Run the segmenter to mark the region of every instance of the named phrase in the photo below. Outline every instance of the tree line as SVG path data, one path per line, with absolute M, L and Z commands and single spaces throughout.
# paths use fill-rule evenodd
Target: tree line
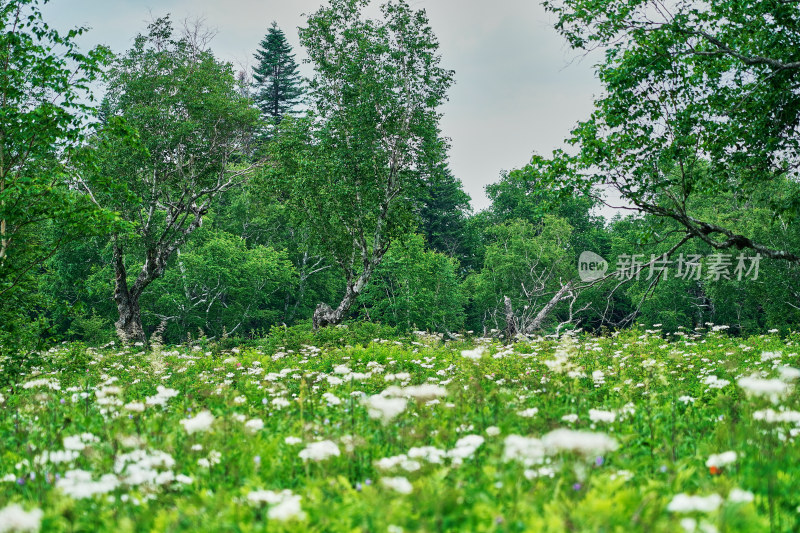
M 659 21 L 646 2 L 569 0 L 544 4 L 558 19 L 556 27 L 576 50 L 603 48 L 606 57 L 596 70 L 604 89 L 590 118 L 575 127 L 564 148 L 504 174 L 486 190 L 492 205 L 477 214 L 447 162 L 448 140 L 440 130 L 441 108 L 455 75 L 445 67 L 426 14 L 402 0 L 387 0 L 376 19 L 365 16 L 365 0 L 331 0 L 310 16 L 298 33 L 314 74 L 303 80 L 284 32 L 273 22 L 254 54 L 257 64 L 252 72 L 238 72 L 213 54 L 209 32 L 197 24 L 178 31 L 168 16 L 153 20 L 128 51 L 116 54 L 103 46 L 84 53 L 74 43 L 86 28 L 60 33 L 47 26 L 36 0 L 9 0 L 1 4 L 0 149 L 0 343 L 6 350 L 64 340 L 146 342 L 154 332 L 172 343 L 196 336 L 258 338 L 276 326 L 328 327 L 352 318 L 447 334 L 544 334 L 576 328 L 600 331 L 640 323 L 677 332 L 715 322 L 742 333 L 795 328 L 800 316 L 797 160 L 800 104 L 797 34 L 788 31 L 799 17 L 796 3 L 756 1 L 677 5 Z M 606 190 L 615 189 L 632 214 L 607 220 L 597 214 Z M 587 278 L 581 256 L 592 251 L 603 271 Z M 101 99 L 92 89 L 102 81 Z

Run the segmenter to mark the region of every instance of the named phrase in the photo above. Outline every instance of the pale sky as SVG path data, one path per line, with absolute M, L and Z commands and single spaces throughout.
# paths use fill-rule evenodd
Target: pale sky
M 476 211 L 489 205 L 483 187 L 498 180 L 501 171 L 522 167 L 534 152 L 546 154 L 559 147 L 577 121 L 587 119 L 591 111 L 593 97 L 601 89 L 593 74 L 594 58 L 584 58 L 569 48 L 553 28 L 553 18 L 534 0 L 411 0 L 412 7 L 426 10 L 432 27 L 439 40 L 442 66 L 455 71 L 455 84 L 450 90 L 441 125 L 444 135 L 451 138 L 450 164 L 455 176 L 461 179 Z M 81 42 L 85 47 L 104 43 L 117 52 L 126 51 L 137 33 L 143 33 L 149 19 L 170 13 L 176 24 L 186 18 L 204 17 L 207 24 L 219 31 L 211 45 L 217 56 L 238 66 L 254 64 L 253 55 L 272 21 L 276 21 L 292 45 L 299 64 L 306 55 L 299 45 L 296 28 L 305 24 L 303 13 L 315 12 L 324 0 L 52 0 L 43 9 L 46 20 L 59 30 L 85 24 L 91 28 Z M 309 65 L 301 65 L 303 75 L 310 75 Z

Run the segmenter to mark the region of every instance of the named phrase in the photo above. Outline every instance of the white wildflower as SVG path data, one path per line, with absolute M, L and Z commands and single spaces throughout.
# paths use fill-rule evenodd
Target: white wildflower
M 381 484 L 386 487 L 395 491 L 402 494 L 409 494 L 413 491 L 413 487 L 406 477 L 385 477 L 380 480 Z
M 480 360 L 483 355 L 485 351 L 485 348 L 479 347 L 472 350 L 461 350 L 461 356 L 468 359 L 475 360 Z
M 105 494 L 114 490 L 119 486 L 119 480 L 114 474 L 105 474 L 99 480 L 93 481 L 91 473 L 83 470 L 72 470 L 65 473 L 63 478 L 59 479 L 56 483 L 56 487 L 60 489 L 66 495 L 74 499 L 80 499 L 89 498 L 93 496 Z
M 34 458 L 34 464 L 38 465 L 53 464 L 70 463 L 76 460 L 79 456 L 79 452 L 75 450 L 56 450 L 54 451 L 45 451 Z
M 415 386 L 411 386 L 403 388 L 403 393 L 419 401 L 428 401 L 439 397 L 443 397 L 447 395 L 447 390 L 443 387 L 439 385 L 426 384 Z
M 413 472 L 421 469 L 421 464 L 417 461 L 410 459 L 404 454 L 395 456 L 387 457 L 375 461 L 375 467 L 383 471 L 400 468 L 408 472 Z
M 464 459 L 472 456 L 485 441 L 484 437 L 477 435 L 468 435 L 461 438 L 456 442 L 455 447 L 447 452 L 449 457 L 459 459 Z
M 380 419 L 387 423 L 403 412 L 406 408 L 407 402 L 404 398 L 388 398 L 381 395 L 375 395 L 363 398 L 362 402 L 366 405 L 370 417 Z
M 172 398 L 177 396 L 180 393 L 176 390 L 159 385 L 157 388 L 157 393 L 154 395 L 146 398 L 145 403 L 150 406 L 160 405 L 161 406 L 165 406 L 167 401 Z
M 306 516 L 302 509 L 300 504 L 301 496 L 292 494 L 285 497 L 281 502 L 270 508 L 267 514 L 269 519 L 280 521 L 286 521 L 294 519 L 303 520 Z
M 214 416 L 208 411 L 206 410 L 199 413 L 192 418 L 185 419 L 180 421 L 188 434 L 192 434 L 196 432 L 205 432 L 209 430 L 214 420 Z
M 264 428 L 264 423 L 262 419 L 258 418 L 254 418 L 247 421 L 244 425 L 246 430 L 252 433 L 255 433 L 260 430 Z
M 765 397 L 769 398 L 773 403 L 786 396 L 793 390 L 793 386 L 778 379 L 762 379 L 755 376 L 751 376 L 738 379 L 737 383 L 749 396 Z
M 0 533 L 13 532 L 38 532 L 41 527 L 41 522 L 44 512 L 40 509 L 34 509 L 30 511 L 25 511 L 24 508 L 17 504 L 11 504 L 0 510 Z
M 249 492 L 247 498 L 252 504 L 257 505 L 266 503 L 271 506 L 268 512 L 268 518 L 273 520 L 284 521 L 294 519 L 303 520 L 306 515 L 302 510 L 300 504 L 301 496 L 294 494 L 288 490 L 277 492 L 266 490 L 258 490 Z
M 792 367 L 785 367 L 779 367 L 778 370 L 780 377 L 780 379 L 786 382 L 795 381 L 800 379 L 800 369 Z
M 546 450 L 551 453 L 556 453 L 560 451 L 570 451 L 582 454 L 602 453 L 618 449 L 618 443 L 612 438 L 602 433 L 597 433 L 585 431 L 573 430 L 561 428 L 551 431 L 542 437 L 542 442 Z
M 443 458 L 447 455 L 447 451 L 431 446 L 425 446 L 423 447 L 412 447 L 407 454 L 409 458 L 423 458 L 428 462 L 434 464 L 440 464 L 443 462 Z
M 210 464 L 213 465 L 219 464 L 221 461 L 222 454 L 220 452 L 215 450 L 211 450 L 209 453 L 208 458 Z
M 711 375 L 703 380 L 703 383 L 709 386 L 709 388 L 717 389 L 721 389 L 725 387 L 730 384 L 729 380 L 719 378 L 715 375 Z
M 343 401 L 335 395 L 329 392 L 327 392 L 323 394 L 323 398 L 329 405 L 334 406 L 340 405 Z
M 505 462 L 513 461 L 517 461 L 528 467 L 543 462 L 545 455 L 545 450 L 542 441 L 536 438 L 532 438 L 515 435 L 508 435 L 504 441 L 505 448 L 503 458 Z
M 781 411 L 777 412 L 771 409 L 761 410 L 753 412 L 753 419 L 764 421 L 770 423 L 791 423 L 800 424 L 800 412 L 791 410 L 787 411 Z
M 609 411 L 593 409 L 589 409 L 589 417 L 592 422 L 596 422 L 613 423 L 616 419 L 616 413 Z
M 340 451 L 336 444 L 329 440 L 324 440 L 308 444 L 299 454 L 299 457 L 304 460 L 322 461 L 323 460 L 340 455 Z
M 30 381 L 23 384 L 23 389 L 29 389 L 37 387 L 46 387 L 52 390 L 56 391 L 61 390 L 60 383 L 55 379 L 40 378 L 35 380 Z
M 736 503 L 743 503 L 752 502 L 754 499 L 754 495 L 752 492 L 748 491 L 738 488 L 733 488 L 729 493 L 727 499 L 729 502 Z
M 682 493 L 674 496 L 668 505 L 667 510 L 678 513 L 683 513 L 698 512 L 709 513 L 718 509 L 723 502 L 722 497 L 717 494 L 712 494 L 708 496 L 692 496 Z
M 128 411 L 142 413 L 145 409 L 145 404 L 141 402 L 130 402 L 127 404 L 125 404 L 123 408 Z
M 707 459 L 706 463 L 706 467 L 712 468 L 710 467 L 720 468 L 724 467 L 735 462 L 737 458 L 736 452 L 732 451 L 728 451 L 720 454 L 713 454 Z
M 82 451 L 89 444 L 99 442 L 99 439 L 91 433 L 84 433 L 77 435 L 64 437 L 63 444 L 65 450 Z

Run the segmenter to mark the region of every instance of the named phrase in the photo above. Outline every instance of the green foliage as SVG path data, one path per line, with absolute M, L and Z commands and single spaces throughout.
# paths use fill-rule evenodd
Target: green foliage
M 362 309 L 362 315 L 369 320 L 393 325 L 404 331 L 421 330 L 441 332 L 452 332 L 460 330 L 463 325 L 465 299 L 460 284 L 457 261 L 443 254 L 426 249 L 423 237 L 419 235 L 412 235 L 394 241 L 359 301 Z
M 126 186 L 128 195 L 118 194 L 103 198 L 136 225 L 136 231 L 147 244 L 155 244 L 162 233 L 167 232 L 167 240 L 180 230 L 149 214 L 150 207 L 159 202 L 167 203 L 157 211 L 167 211 L 168 205 L 175 204 L 185 210 L 181 204 L 189 199 L 203 201 L 210 193 L 200 194 L 205 190 L 216 190 L 220 183 L 233 179 L 236 174 L 230 166 L 231 158 L 242 146 L 247 135 L 256 124 L 256 111 L 251 108 L 248 100 L 237 93 L 231 65 L 217 61 L 212 52 L 186 37 L 176 38 L 168 16 L 150 23 L 148 35 L 138 35 L 132 48 L 117 60 L 110 74 L 107 98 L 112 116 L 123 118 L 128 127 L 133 128 L 138 136 L 139 150 L 133 150 L 113 136 L 104 136 L 100 147 L 104 160 L 97 177 L 112 176 Z M 190 214 L 203 213 L 209 208 L 200 204 L 189 210 Z
M 275 124 L 279 123 L 283 115 L 291 111 L 300 101 L 303 94 L 300 78 L 291 48 L 282 30 L 273 22 L 254 57 L 258 63 L 254 70 L 254 81 L 255 95 L 254 99 L 261 109 L 263 115 L 270 123 Z
M 97 346 L 104 345 L 112 341 L 114 337 L 112 321 L 105 317 L 97 315 L 93 309 L 91 315 L 81 314 L 75 317 L 73 323 L 73 330 L 75 335 L 91 346 Z
M 546 214 L 537 225 L 520 219 L 492 226 L 487 231 L 489 239 L 485 249 L 482 268 L 468 277 L 466 283 L 466 290 L 471 297 L 470 311 L 476 327 L 483 329 L 502 329 L 506 328 L 504 297 L 510 297 L 514 308 L 528 318 L 538 312 L 562 284 L 575 277 L 576 264 L 573 260 L 575 254 L 571 248 L 570 241 L 573 229 L 564 219 Z
M 574 228 L 570 241 L 577 258 L 580 253 L 586 250 L 603 255 L 608 250 L 608 235 L 605 229 L 603 218 L 592 213 L 599 203 L 594 196 L 576 195 L 575 191 L 567 190 L 553 185 L 551 173 L 561 170 L 539 156 L 534 156 L 529 164 L 502 175 L 498 182 L 488 185 L 486 189 L 488 196 L 492 202 L 489 212 L 496 222 L 503 222 L 517 219 L 539 224 L 547 214 L 565 219 Z
M 258 341 L 258 345 L 268 352 L 291 350 L 297 352 L 309 346 L 317 346 L 326 348 L 365 347 L 380 339 L 397 338 L 398 332 L 397 328 L 389 325 L 362 321 L 353 321 L 333 327 L 313 331 L 310 323 L 306 321 L 292 326 L 276 325 L 270 329 L 268 335 Z
M 139 299 L 148 285 L 161 276 L 174 253 L 202 223 L 216 196 L 245 179 L 253 169 L 236 164 L 242 159 L 258 120 L 258 113 L 238 91 L 231 65 L 217 61 L 212 52 L 191 33 L 179 38 L 174 37 L 169 17 L 156 20 L 148 26 L 148 35 L 139 35 L 130 50 L 118 60 L 111 71 L 105 112 L 112 115 L 98 134 L 95 147 L 102 163 L 94 169 L 93 183 L 113 180 L 118 186 L 111 194 L 95 195 L 100 203 L 113 207 L 134 227 L 132 231 L 113 235 L 111 262 L 115 276 L 114 298 L 120 315 L 116 325 L 119 335 L 127 340 L 144 341 L 146 337 L 141 322 Z M 132 255 L 139 270 L 130 284 L 126 262 Z M 129 136 L 118 137 L 113 129 L 121 124 L 136 137 L 132 147 Z
M 438 109 L 452 80 L 452 73 L 439 67 L 437 44 L 423 11 L 415 12 L 404 2 L 388 2 L 382 6 L 382 20 L 366 20 L 361 12 L 367 3 L 361 0 L 335 0 L 308 18 L 308 26 L 300 29 L 300 37 L 317 72 L 310 83 L 311 110 L 306 118 L 282 121 L 271 152 L 275 163 L 265 182 L 267 188 L 286 201 L 311 238 L 344 272 L 348 295 L 358 294 L 394 238 L 413 228 L 413 210 L 432 168 L 442 161 L 444 145 L 438 135 Z M 349 307 L 352 297 L 344 305 Z
M 29 300 L 25 294 L 13 295 L 18 291 L 28 294 L 43 263 L 65 243 L 84 237 L 106 233 L 116 221 L 115 215 L 94 205 L 81 189 L 73 167 L 82 156 L 77 149 L 86 136 L 86 118 L 92 114 L 90 87 L 101 75 L 110 58 L 109 50 L 100 47 L 83 54 L 75 42 L 86 30 L 80 27 L 61 34 L 48 26 L 42 18 L 38 2 L 34 0 L 8 0 L 0 4 L 0 23 L 3 29 L 0 35 L 0 100 L 2 104 L 0 111 L 0 329 L 4 329 L 32 309 L 24 301 Z M 57 238 L 49 239 L 45 235 L 52 224 L 59 228 Z
M 54 332 L 67 338 L 81 340 L 80 334 L 85 329 L 81 327 L 73 328 L 73 321 L 77 318 L 83 320 L 89 317 L 96 317 L 100 319 L 113 317 L 116 311 L 113 304 L 111 280 L 113 275 L 110 265 L 110 251 L 105 238 L 93 238 L 66 244 L 53 257 L 47 264 L 47 270 L 40 280 L 39 289 L 47 302 L 47 316 L 53 326 Z M 98 345 L 94 340 L 83 339 L 93 345 Z
M 757 277 L 752 274 L 738 279 L 734 271 L 741 251 L 727 251 L 733 263 L 727 272 L 728 278 L 710 279 L 708 269 L 713 250 L 703 243 L 690 241 L 671 256 L 671 269 L 657 283 L 649 268 L 645 268 L 639 281 L 628 283 L 615 294 L 611 306 L 616 322 L 622 325 L 621 319 L 638 308 L 640 312 L 638 320 L 647 324 L 662 324 L 664 331 L 674 331 L 679 327 L 692 327 L 709 322 L 728 325 L 734 332 L 752 334 L 774 328 L 786 331 L 796 328 L 799 320 L 794 286 L 798 283 L 798 266 L 790 262 L 771 261 L 761 257 Z M 713 199 L 697 199 L 690 206 L 706 220 L 732 228 L 738 232 L 749 232 L 762 241 L 789 248 L 799 243 L 796 227 L 772 218 L 772 213 L 763 200 L 754 199 L 749 195 L 732 193 L 717 196 Z M 610 229 L 613 250 L 606 257 L 613 266 L 620 255 L 640 254 L 643 263 L 660 256 L 676 245 L 681 238 L 681 229 L 678 223 L 651 216 L 615 220 Z M 694 255 L 702 258 L 700 276 L 678 276 L 677 263 Z M 749 263 L 754 254 L 743 253 Z
M 166 338 L 184 340 L 188 334 L 203 330 L 207 336 L 219 338 L 223 335 L 240 335 L 258 328 L 266 328 L 279 321 L 283 313 L 284 293 L 296 284 L 295 272 L 285 253 L 263 246 L 247 247 L 242 239 L 225 232 L 201 230 L 188 246 L 177 252 L 174 264 L 161 279 L 155 281 L 143 300 L 145 323 L 155 327 L 163 320 L 167 325 Z
M 585 187 L 587 183 L 606 183 L 617 189 L 626 200 L 650 213 L 677 221 L 687 233 L 709 245 L 729 250 L 751 248 L 770 258 L 799 262 L 798 249 L 783 249 L 768 240 L 756 241 L 750 227 L 737 234 L 729 225 L 713 225 L 696 210 L 696 200 L 712 200 L 731 193 L 747 199 L 780 190 L 766 205 L 770 213 L 790 223 L 797 217 L 800 194 L 796 179 L 800 138 L 796 132 L 800 116 L 798 45 L 797 27 L 800 17 L 793 2 L 713 0 L 705 3 L 678 2 L 664 10 L 659 2 L 616 0 L 601 1 L 557 0 L 544 3 L 558 18 L 556 26 L 575 49 L 602 48 L 606 55 L 596 71 L 604 89 L 591 117 L 577 126 L 570 141 L 579 149 L 561 180 L 566 190 Z M 788 174 L 793 185 L 788 188 L 780 184 Z
M 420 225 L 419 230 L 425 237 L 429 247 L 434 250 L 458 259 L 462 264 L 470 263 L 469 236 L 468 220 L 471 209 L 469 204 L 470 198 L 468 194 L 464 192 L 460 180 L 454 177 L 447 165 L 441 165 L 431 176 L 428 181 L 422 205 L 419 211 Z

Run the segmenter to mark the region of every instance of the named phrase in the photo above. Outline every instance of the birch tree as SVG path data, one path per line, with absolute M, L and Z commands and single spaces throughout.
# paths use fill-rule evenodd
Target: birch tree
M 366 19 L 363 13 L 367 0 L 334 0 L 309 17 L 307 27 L 300 29 L 300 38 L 316 71 L 310 85 L 311 112 L 303 119 L 283 119 L 273 149 L 275 163 L 267 183 L 299 212 L 313 239 L 341 269 L 345 276 L 342 300 L 334 307 L 321 302 L 313 316 L 314 327 L 340 323 L 363 290 L 394 238 L 413 227 L 415 201 L 436 164 L 442 161 L 446 149 L 438 130 L 439 108 L 452 81 L 452 72 L 441 68 L 437 42 L 424 11 L 413 11 L 404 0 L 390 1 L 381 6 L 381 19 Z
M 134 226 L 132 232 L 114 234 L 112 241 L 112 262 L 115 278 L 114 298 L 119 315 L 116 325 L 118 335 L 126 341 L 145 341 L 139 301 L 144 290 L 164 273 L 170 259 L 176 251 L 202 223 L 217 196 L 245 179 L 256 165 L 235 164 L 258 120 L 258 112 L 238 91 L 231 65 L 217 61 L 203 39 L 191 38 L 203 32 L 188 32 L 182 37 L 174 37 L 172 25 L 167 17 L 151 23 L 148 35 L 139 35 L 131 49 L 117 61 L 110 75 L 107 106 L 112 116 L 121 119 L 139 138 L 134 147 L 112 135 L 100 135 L 98 145 L 102 160 L 95 173 L 97 177 L 111 177 L 125 189 L 112 195 L 94 195 L 98 204 L 112 207 Z M 86 183 L 87 190 L 92 191 L 92 183 Z

